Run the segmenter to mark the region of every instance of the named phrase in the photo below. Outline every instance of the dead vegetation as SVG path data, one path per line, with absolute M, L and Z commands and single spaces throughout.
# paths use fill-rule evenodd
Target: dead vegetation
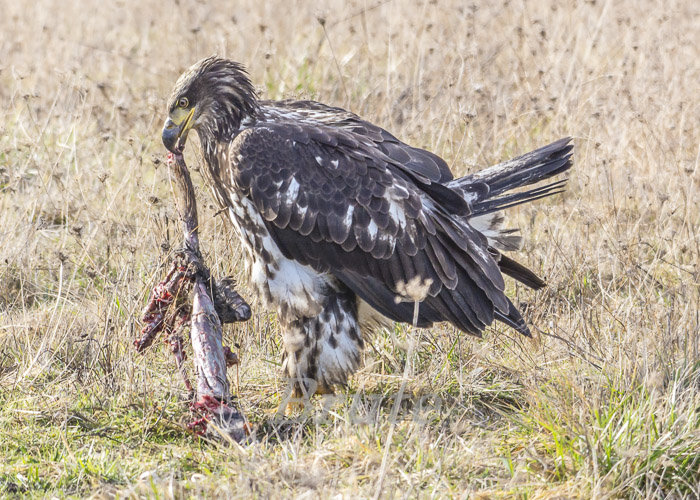
M 700 234 L 700 51 L 700 10 L 695 2 L 494 2 L 352 1 L 289 5 L 285 2 L 61 2 L 7 3 L 0 18 L 0 235 L 0 491 L 2 495 L 148 496 L 341 495 L 520 497 L 697 497 L 700 492 Z M 511 294 L 523 305 L 539 339 L 531 344 L 496 326 L 480 342 L 442 327 L 421 334 L 415 350 L 407 348 L 417 334 L 403 329 L 373 338 L 362 369 L 344 393 L 317 402 L 295 418 L 283 419 L 277 411 L 288 390 L 279 370 L 280 347 L 275 318 L 255 305 L 252 321 L 225 329 L 226 342 L 240 344 L 240 404 L 258 430 L 259 443 L 241 449 L 196 442 L 183 426 L 190 418 L 183 388 L 162 344 L 141 357 L 132 350 L 140 309 L 180 236 L 159 138 L 166 96 L 180 71 L 199 58 L 215 52 L 246 63 L 263 96 L 311 98 L 352 109 L 409 142 L 443 155 L 458 173 L 485 166 L 566 135 L 575 137 L 575 164 L 566 194 L 511 210 L 509 219 L 527 235 L 521 259 L 547 277 L 550 286 L 537 294 L 514 286 Z M 243 276 L 236 243 L 196 173 L 206 262 L 221 275 Z M 187 161 L 195 171 L 201 161 L 192 147 Z

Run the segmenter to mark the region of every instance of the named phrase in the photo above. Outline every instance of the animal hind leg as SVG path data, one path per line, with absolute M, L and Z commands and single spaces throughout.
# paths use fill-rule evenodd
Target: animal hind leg
M 356 297 L 349 291 L 337 291 L 328 296 L 320 313 L 313 318 L 302 318 L 287 322 L 284 336 L 285 354 L 283 364 L 285 373 L 293 384 L 293 397 L 298 398 L 307 398 L 314 394 L 332 394 L 334 385 L 345 385 L 349 376 L 359 367 L 363 342 L 357 316 Z

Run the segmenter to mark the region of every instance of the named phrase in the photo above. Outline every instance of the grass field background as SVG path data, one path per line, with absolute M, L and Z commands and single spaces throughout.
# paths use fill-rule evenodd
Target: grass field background
M 485 2 L 435 1 L 267 2 L 263 1 L 0 2 L 0 399 L 0 495 L 65 496 L 190 496 L 445 496 L 485 498 L 696 497 L 700 494 L 700 166 L 700 4 L 691 1 Z M 575 142 L 574 168 L 565 194 L 510 210 L 510 223 L 522 229 L 526 243 L 517 258 L 547 278 L 549 287 L 536 293 L 508 282 L 509 294 L 524 308 L 536 338 L 531 342 L 496 324 L 478 341 L 442 324 L 422 333 L 403 327 L 371 337 L 361 372 L 334 398 L 321 399 L 292 419 L 279 418 L 278 409 L 287 388 L 280 369 L 281 345 L 276 318 L 255 303 L 251 322 L 225 328 L 226 342 L 240 344 L 239 400 L 256 429 L 257 443 L 243 447 L 197 441 L 183 426 L 191 420 L 183 387 L 164 345 L 138 356 L 133 348 L 140 310 L 180 234 L 160 138 L 166 98 L 180 71 L 212 52 L 243 62 L 265 98 L 310 98 L 352 110 L 408 142 L 442 155 L 457 173 L 471 172 L 570 134 Z M 238 276 L 242 294 L 250 299 L 235 238 L 196 172 L 206 260 L 217 273 Z M 185 155 L 194 171 L 204 165 L 193 139 Z

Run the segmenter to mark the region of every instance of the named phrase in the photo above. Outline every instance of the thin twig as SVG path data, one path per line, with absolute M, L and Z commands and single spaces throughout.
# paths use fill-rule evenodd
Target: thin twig
M 338 72 L 339 77 L 343 88 L 348 105 L 349 105 L 350 101 L 350 97 L 347 89 L 343 75 L 330 40 L 325 26 L 326 22 L 324 18 L 319 17 L 317 19 L 322 28 L 332 54 L 333 59 Z
M 375 492 L 374 499 L 378 499 L 382 492 L 388 461 L 389 451 L 390 451 L 398 414 L 405 390 L 411 366 L 411 362 L 417 343 L 419 342 L 422 330 L 418 329 L 417 325 L 419 313 L 420 302 L 415 300 L 414 304 L 413 323 L 413 327 L 409 332 L 411 338 L 404 367 L 401 384 L 394 403 L 390 417 L 390 427 L 389 432 L 385 441 L 384 449 L 377 488 Z M 417 332 L 418 338 L 410 334 Z

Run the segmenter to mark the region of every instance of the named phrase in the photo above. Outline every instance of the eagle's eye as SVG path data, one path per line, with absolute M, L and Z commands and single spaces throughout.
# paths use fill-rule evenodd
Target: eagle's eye
M 181 108 L 187 108 L 189 105 L 189 101 L 187 97 L 181 97 L 178 101 L 177 105 Z

